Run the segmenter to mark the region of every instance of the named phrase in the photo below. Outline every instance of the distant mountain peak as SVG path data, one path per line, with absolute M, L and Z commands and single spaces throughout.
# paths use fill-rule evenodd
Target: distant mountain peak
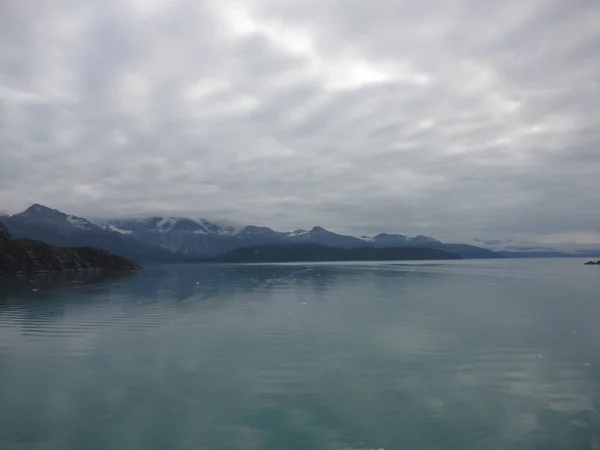
M 97 225 L 86 219 L 77 216 L 66 214 L 56 209 L 51 208 L 41 204 L 35 203 L 21 213 L 14 215 L 15 218 L 21 218 L 29 221 L 50 223 L 56 226 L 65 227 L 72 227 L 84 229 L 90 229 L 99 228 Z
M 28 208 L 26 209 L 29 210 L 55 210 L 44 205 L 38 203 L 34 203 Z
M 311 232 L 328 232 L 328 230 L 327 230 L 321 226 L 314 226 L 311 230 Z
M 378 243 L 383 243 L 381 244 L 390 243 L 405 244 L 410 243 L 410 239 L 407 236 L 400 234 L 380 233 L 372 238 L 373 242 Z
M 244 227 L 242 231 L 242 233 L 249 234 L 257 234 L 270 233 L 274 233 L 274 230 L 268 227 L 262 226 L 249 225 L 245 227 Z
M 37 203 L 33 204 L 20 214 L 25 215 L 45 215 L 49 214 L 65 216 L 67 215 L 59 211 Z
M 380 233 L 372 238 L 374 239 L 378 239 L 395 238 L 406 238 L 406 236 L 401 234 L 393 234 L 387 233 L 383 232 L 385 233 Z
M 442 242 L 434 238 L 423 235 L 418 235 L 413 238 L 413 242 L 420 243 L 437 243 L 441 244 Z

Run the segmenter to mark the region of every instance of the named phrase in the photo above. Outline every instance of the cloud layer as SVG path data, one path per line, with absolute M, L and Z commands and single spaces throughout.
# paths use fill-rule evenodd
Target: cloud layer
M 177 214 L 268 225 L 284 229 L 317 225 L 357 234 L 385 231 L 430 234 L 447 240 L 508 240 L 545 244 L 600 241 L 600 70 L 600 4 L 590 0 L 512 0 L 487 4 L 474 0 L 438 0 L 431 2 L 306 0 L 298 3 L 269 0 L 56 0 L 6 1 L 0 7 L 0 208 L 15 212 L 36 201 L 81 215 Z

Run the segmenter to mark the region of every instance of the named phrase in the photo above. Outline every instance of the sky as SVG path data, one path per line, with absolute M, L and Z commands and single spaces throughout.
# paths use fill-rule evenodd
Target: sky
M 600 243 L 600 3 L 596 0 L 415 1 L 391 0 L 54 0 L 0 1 L 0 212 L 16 213 L 35 202 L 86 217 L 122 217 L 152 215 L 175 215 L 268 226 L 283 230 L 319 226 L 356 235 L 392 232 L 430 235 L 448 241 L 478 242 L 490 245 L 574 246 Z

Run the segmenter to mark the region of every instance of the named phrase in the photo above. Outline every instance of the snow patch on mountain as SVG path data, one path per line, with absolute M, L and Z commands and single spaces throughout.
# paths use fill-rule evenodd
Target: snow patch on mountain
M 194 219 L 182 217 L 154 217 L 135 219 L 110 220 L 106 223 L 122 231 L 139 232 L 146 232 L 162 234 L 184 234 L 188 233 L 198 235 L 216 235 L 225 236 L 234 235 L 239 232 L 234 227 L 211 222 L 204 219 Z
M 159 231 L 166 232 L 172 230 L 174 226 L 178 223 L 179 219 L 177 218 L 171 217 L 169 218 L 163 218 L 156 223 L 156 227 Z
M 121 229 L 111 224 L 107 224 L 105 227 L 107 230 L 119 233 L 125 235 L 131 234 L 132 232 L 131 230 L 127 230 Z
M 77 228 L 88 229 L 93 228 L 93 224 L 87 220 L 76 216 L 70 215 L 66 215 L 66 219 L 69 223 L 71 225 Z
M 309 234 L 310 232 L 310 231 L 299 229 L 288 233 L 289 238 L 290 237 L 305 236 Z

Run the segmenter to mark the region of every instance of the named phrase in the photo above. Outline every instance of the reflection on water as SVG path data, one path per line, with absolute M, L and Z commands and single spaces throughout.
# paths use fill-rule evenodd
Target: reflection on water
M 368 449 L 600 449 L 600 303 L 597 299 L 600 277 L 581 267 L 579 261 L 543 261 L 535 260 L 398 264 L 394 263 L 224 266 L 201 265 L 155 266 L 139 273 L 86 273 L 0 278 L 0 449 Z

